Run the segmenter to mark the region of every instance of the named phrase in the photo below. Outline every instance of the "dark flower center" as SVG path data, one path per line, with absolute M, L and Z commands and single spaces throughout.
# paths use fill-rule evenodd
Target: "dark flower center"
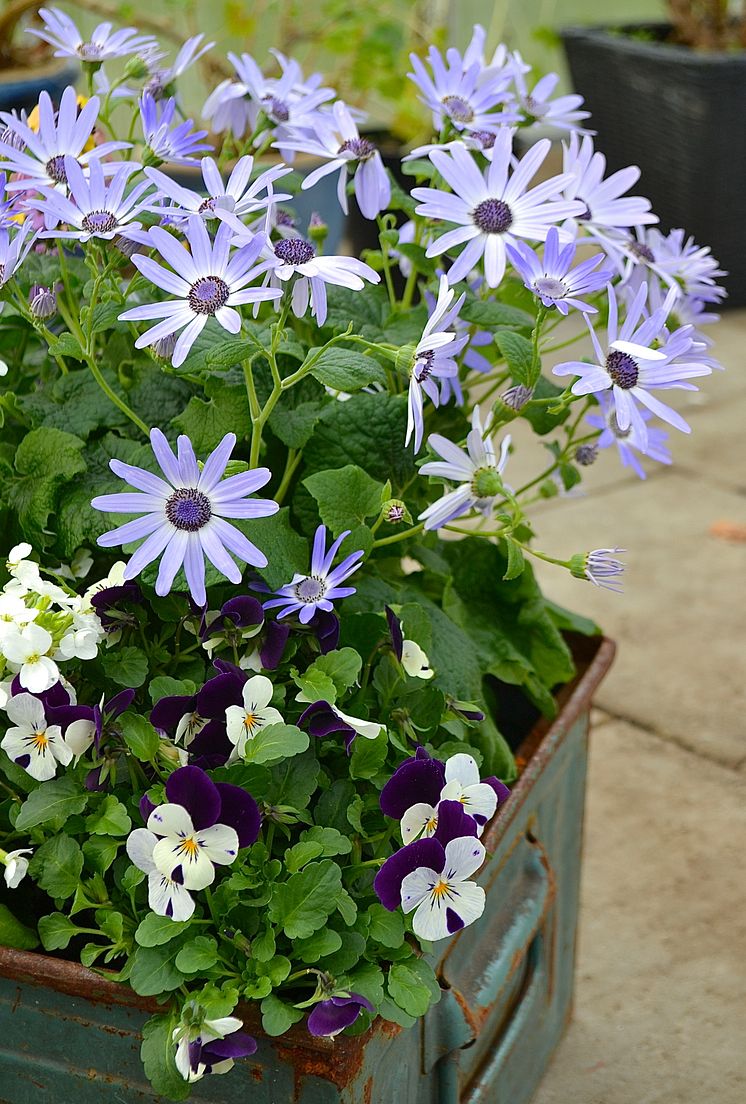
M 449 117 L 456 122 L 467 123 L 472 121 L 474 117 L 474 112 L 472 107 L 466 99 L 456 95 L 448 95 L 443 98 L 442 103 L 445 110 Z
M 546 113 L 547 105 L 539 102 L 530 94 L 524 98 L 524 105 L 526 112 L 536 118 L 540 118 Z
M 607 356 L 606 361 L 606 369 L 614 384 L 623 389 L 628 390 L 632 388 L 637 384 L 639 373 L 639 366 L 632 356 L 618 350 L 611 350 Z
M 365 160 L 371 157 L 376 151 L 375 145 L 369 140 L 365 138 L 354 138 L 345 140 L 339 147 L 338 153 L 351 152 L 359 160 Z
M 636 241 L 631 241 L 628 246 L 630 252 L 640 260 L 652 263 L 656 260 L 651 248 L 644 243 Z
M 590 221 L 592 218 L 592 213 L 587 203 L 579 197 L 577 197 L 579 202 L 585 203 L 585 211 L 575 217 L 581 221 Z
M 84 217 L 81 222 L 82 228 L 90 233 L 95 234 L 105 233 L 113 231 L 118 225 L 118 220 L 112 213 L 102 210 L 91 212 Z
M 188 301 L 191 308 L 197 314 L 213 315 L 224 306 L 230 294 L 229 287 L 222 278 L 213 276 L 200 278 L 192 286 L 188 295 Z
M 296 598 L 301 601 L 309 604 L 317 601 L 323 597 L 327 588 L 325 582 L 317 576 L 309 576 L 300 581 L 295 587 Z
M 487 131 L 471 131 L 469 136 L 473 139 L 479 142 L 483 149 L 491 149 L 494 147 L 496 136 L 493 132 Z
M 310 242 L 301 237 L 285 238 L 274 246 L 275 255 L 287 264 L 294 266 L 305 264 L 315 257 L 315 251 Z
M 265 96 L 262 103 L 265 113 L 279 123 L 287 122 L 289 118 L 289 106 L 282 100 L 272 96 Z
M 167 518 L 175 528 L 192 532 L 196 531 L 204 526 L 210 519 L 212 515 L 211 503 L 207 496 L 196 488 L 177 488 L 166 502 L 165 510 Z
M 92 42 L 85 42 L 79 44 L 76 51 L 83 62 L 91 62 L 100 61 L 102 57 L 102 48 Z
M 489 234 L 497 234 L 505 232 L 513 223 L 513 217 L 510 207 L 502 199 L 489 198 L 480 202 L 472 212 L 472 217 L 475 224 L 482 232 Z
M 435 350 L 427 350 L 420 354 L 415 362 L 413 371 L 416 382 L 421 383 L 428 379 L 433 369 L 435 357 Z
M 48 176 L 57 183 L 67 183 L 67 179 L 64 162 L 64 154 L 56 155 L 49 159 L 45 166 L 45 170 Z

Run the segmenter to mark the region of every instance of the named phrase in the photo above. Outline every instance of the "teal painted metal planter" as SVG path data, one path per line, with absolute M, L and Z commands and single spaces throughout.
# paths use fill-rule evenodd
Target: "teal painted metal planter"
M 444 996 L 421 1023 L 406 1031 L 379 1019 L 364 1036 L 313 1041 L 301 1025 L 277 1040 L 264 1037 L 254 1009 L 242 1012 L 247 1030 L 259 1038 L 259 1051 L 228 1078 L 206 1078 L 195 1086 L 191 1101 L 227 1104 L 467 1104 L 527 1104 L 539 1083 L 571 1013 L 589 716 L 593 694 L 612 661 L 615 646 L 609 641 L 578 639 L 575 649 L 580 675 L 559 694 L 560 712 L 554 722 L 537 724 L 518 750 L 523 771 L 503 812 L 489 826 L 482 840 L 492 857 L 479 878 L 489 897 L 482 919 L 449 942 L 437 965 Z M 157 1100 L 144 1080 L 139 1054 L 141 1024 L 157 1006 L 77 964 L 52 957 L 0 948 L 0 1103 L 5 1104 L 47 1104 L 146 1104 Z

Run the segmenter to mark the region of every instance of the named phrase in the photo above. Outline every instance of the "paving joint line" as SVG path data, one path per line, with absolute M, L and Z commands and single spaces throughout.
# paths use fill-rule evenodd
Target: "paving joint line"
M 666 732 L 656 728 L 652 725 L 630 715 L 618 712 L 605 705 L 599 704 L 595 707 L 607 714 L 610 719 L 623 722 L 665 743 L 676 747 L 698 758 L 703 759 L 735 774 L 739 773 L 740 767 L 746 763 L 746 759 L 740 760 L 736 763 L 727 762 L 694 746 L 678 735 Z

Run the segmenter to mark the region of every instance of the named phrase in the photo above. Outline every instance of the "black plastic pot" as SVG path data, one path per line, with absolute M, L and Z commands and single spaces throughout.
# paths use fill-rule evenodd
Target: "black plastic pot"
M 562 37 L 575 89 L 585 98 L 597 134 L 596 145 L 607 157 L 610 171 L 634 163 L 642 169 L 640 192 L 650 198 L 664 230 L 682 226 L 701 244 L 710 246 L 715 257 L 730 274 L 725 281 L 731 307 L 746 303 L 746 53 L 700 53 L 664 42 L 670 27 L 657 24 L 636 28 L 593 27 L 564 29 Z M 630 36 L 637 28 L 655 36 L 648 40 Z

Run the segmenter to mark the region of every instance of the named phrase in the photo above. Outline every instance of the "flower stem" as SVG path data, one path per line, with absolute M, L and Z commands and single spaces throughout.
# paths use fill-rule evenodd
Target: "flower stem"
M 415 535 L 422 531 L 424 527 L 424 523 L 420 523 L 400 533 L 396 533 L 389 536 L 377 539 L 373 543 L 373 548 L 390 545 L 399 542 Z

